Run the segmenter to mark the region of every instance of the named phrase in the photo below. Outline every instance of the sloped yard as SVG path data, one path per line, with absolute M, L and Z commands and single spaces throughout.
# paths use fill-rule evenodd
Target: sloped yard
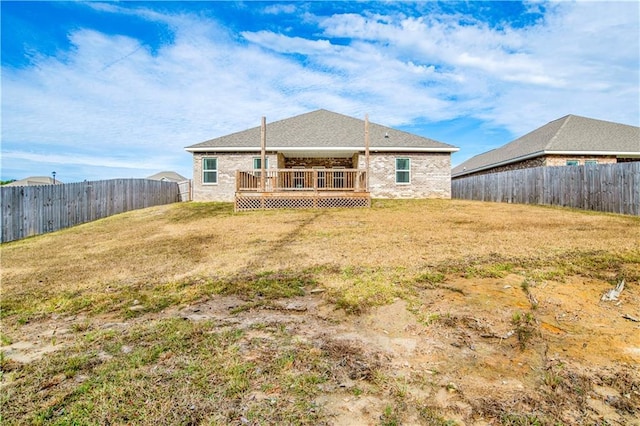
M 375 201 L 371 209 L 232 213 L 232 205 L 185 203 L 131 212 L 51 234 L 2 245 L 2 424 L 141 424 L 516 425 L 635 425 L 640 414 L 640 218 L 541 207 L 446 200 L 408 201 Z M 624 279 L 626 285 L 616 301 L 602 301 L 600 297 Z

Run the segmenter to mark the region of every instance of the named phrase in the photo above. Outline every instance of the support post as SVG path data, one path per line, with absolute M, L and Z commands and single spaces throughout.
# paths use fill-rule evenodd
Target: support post
M 366 174 L 366 191 L 369 192 L 370 160 L 369 145 L 370 147 L 369 132 L 369 125 L 368 114 L 365 114 L 365 152 Z
M 266 159 L 266 117 L 263 116 L 261 120 L 261 164 L 260 185 L 261 193 L 265 193 L 265 175 L 266 169 L 265 165 Z

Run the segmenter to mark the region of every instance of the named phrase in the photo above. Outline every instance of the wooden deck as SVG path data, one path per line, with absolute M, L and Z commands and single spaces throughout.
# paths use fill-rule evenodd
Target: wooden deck
M 371 207 L 370 194 L 367 189 L 366 171 L 359 169 L 270 169 L 263 172 L 259 170 L 245 172 L 240 170 L 236 174 L 236 186 L 235 211 L 265 209 L 294 208 L 366 207 Z

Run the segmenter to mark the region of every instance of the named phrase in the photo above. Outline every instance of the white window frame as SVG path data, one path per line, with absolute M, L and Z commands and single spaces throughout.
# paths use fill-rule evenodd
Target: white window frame
M 261 157 L 253 157 L 253 175 L 257 177 L 261 177 L 261 170 L 262 170 L 260 166 L 261 161 Z M 269 158 L 265 156 L 265 172 L 268 168 L 269 162 Z M 268 171 L 266 176 L 269 176 Z
M 580 161 L 576 159 L 568 159 L 570 160 L 566 160 L 565 165 L 568 166 L 578 166 L 580 165 Z
M 410 185 L 411 183 L 411 158 L 405 157 L 399 157 L 395 158 L 395 183 L 399 185 Z M 401 160 L 406 160 L 408 165 L 408 169 L 399 169 L 398 166 L 398 161 Z M 406 173 L 408 178 L 406 182 L 398 180 L 399 173 Z
M 598 160 L 596 159 L 587 159 L 589 160 L 585 160 L 584 163 L 586 165 L 596 165 L 598 164 Z
M 202 157 L 202 181 L 203 185 L 218 185 L 218 157 Z M 215 168 L 206 169 L 207 164 L 207 160 L 215 160 Z M 207 182 L 206 177 L 208 173 L 212 173 L 215 178 L 214 182 Z

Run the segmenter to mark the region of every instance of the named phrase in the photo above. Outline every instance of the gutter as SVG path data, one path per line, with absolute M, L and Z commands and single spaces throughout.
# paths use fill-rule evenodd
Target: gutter
M 507 160 L 504 160 L 497 163 L 494 163 L 469 170 L 464 170 L 455 174 L 452 174 L 452 178 L 485 170 L 514 163 L 517 162 L 526 160 L 544 155 L 546 151 L 539 151 L 534 153 L 533 153 Z
M 333 151 L 331 152 L 340 151 L 348 152 L 359 151 L 365 151 L 364 147 L 285 147 L 269 146 L 268 151 L 293 152 L 308 151 L 312 152 Z M 370 151 L 375 152 L 456 152 L 460 149 L 456 147 L 429 148 L 411 147 L 370 147 Z M 260 147 L 195 147 L 193 148 L 185 148 L 185 150 L 192 153 L 205 152 L 260 152 Z
M 452 178 L 474 173 L 485 170 L 510 164 L 538 157 L 544 155 L 564 155 L 568 156 L 589 155 L 596 155 L 598 156 L 611 155 L 627 157 L 640 157 L 640 152 L 636 151 L 625 152 L 609 151 L 548 151 L 544 150 L 512 159 L 506 160 L 488 165 L 469 170 L 465 170 L 454 174 L 452 174 Z

